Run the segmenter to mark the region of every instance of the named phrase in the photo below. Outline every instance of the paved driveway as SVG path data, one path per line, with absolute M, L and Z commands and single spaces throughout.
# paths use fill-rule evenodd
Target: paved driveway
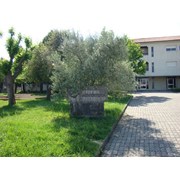
M 125 112 L 122 118 L 119 122 L 112 135 L 109 141 L 106 145 L 102 154 L 102 156 L 131 156 L 152 156 L 165 157 L 180 156 L 180 93 L 135 93 L 133 99 L 130 103 Z

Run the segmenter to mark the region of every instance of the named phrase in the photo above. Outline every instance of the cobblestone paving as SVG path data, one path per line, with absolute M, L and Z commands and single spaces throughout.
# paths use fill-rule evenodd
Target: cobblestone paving
M 135 93 L 133 99 L 130 103 L 125 112 L 122 118 L 119 122 L 112 135 L 109 141 L 106 145 L 101 156 L 106 157 L 130 157 L 134 156 L 141 157 L 145 156 L 147 157 L 151 156 L 156 157 L 180 157 L 180 93 Z

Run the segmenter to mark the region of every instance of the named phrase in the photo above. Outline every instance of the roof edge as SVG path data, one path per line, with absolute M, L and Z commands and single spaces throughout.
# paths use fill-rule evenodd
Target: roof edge
M 138 43 L 151 42 L 155 42 L 170 41 L 175 41 L 180 40 L 180 35 L 178 36 L 170 36 L 156 37 L 142 38 L 134 39 L 133 38 L 134 42 Z

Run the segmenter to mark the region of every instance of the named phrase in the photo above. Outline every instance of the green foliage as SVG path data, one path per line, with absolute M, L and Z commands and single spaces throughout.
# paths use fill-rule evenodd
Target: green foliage
M 58 102 L 51 102 L 43 99 L 35 100 L 24 100 L 18 101 L 16 105 L 13 107 L 6 106 L 8 102 L 0 100 L 0 156 L 21 157 L 57 157 L 61 156 L 68 157 L 77 156 L 81 157 L 88 156 L 95 156 L 99 149 L 102 142 L 111 130 L 114 123 L 118 121 L 119 116 L 130 97 L 125 97 L 120 99 L 116 99 L 110 98 L 105 104 L 105 117 L 98 119 L 90 119 L 86 118 L 78 119 L 70 117 L 69 112 L 70 106 L 66 100 L 62 100 Z
M 52 74 L 54 61 L 54 57 L 61 59 L 63 58 L 63 42 L 67 32 L 69 31 L 63 31 L 53 30 L 55 31 L 50 31 L 47 36 L 43 39 L 42 43 L 41 43 L 33 50 L 32 57 L 31 61 L 29 61 L 26 68 L 27 68 L 27 71 L 25 72 L 26 78 L 29 82 L 34 82 L 38 83 L 42 82 L 47 83 L 51 83 L 51 79 L 50 78 Z
M 122 38 L 116 37 L 113 32 L 109 32 L 104 29 L 99 37 L 90 37 L 85 39 L 77 33 L 73 32 L 69 32 L 68 36 L 64 37 L 63 48 L 63 54 L 64 58 L 63 62 L 59 57 L 55 58 L 54 64 L 54 70 L 52 79 L 53 85 L 53 90 L 56 92 L 60 92 L 61 95 L 66 94 L 68 90 L 74 96 L 78 94 L 80 90 L 86 87 L 91 86 L 106 86 L 110 90 L 122 90 L 126 89 L 126 91 L 133 89 L 134 74 L 126 60 L 128 59 L 128 54 L 126 44 L 126 39 Z
M 16 34 L 13 28 L 10 28 L 9 31 L 9 36 L 7 39 L 6 44 L 6 48 L 10 58 L 8 62 L 3 63 L 2 67 L 3 67 L 4 74 L 6 75 L 7 89 L 9 101 L 9 105 L 12 106 L 16 103 L 14 93 L 14 83 L 16 79 L 22 72 L 25 61 L 26 63 L 31 57 L 31 52 L 33 48 L 31 39 L 24 37 L 23 38 L 21 34 L 16 35 Z
M 9 54 L 11 63 L 14 63 L 12 62 L 14 58 L 18 53 L 20 49 L 20 43 L 22 39 L 22 37 L 20 33 L 17 38 L 17 39 L 13 36 L 15 36 L 15 32 L 13 28 L 9 29 L 9 31 L 10 36 L 7 40 L 6 45 L 7 50 Z
M 42 82 L 46 83 L 50 83 L 50 77 L 52 73 L 53 65 L 53 63 L 51 59 L 51 54 L 48 48 L 43 44 L 39 44 L 33 51 L 31 61 L 28 62 L 26 71 L 26 75 L 29 82 L 34 82 L 38 83 Z
M 66 33 L 66 31 L 62 31 L 55 30 L 51 31 L 50 31 L 47 36 L 43 39 L 43 44 L 51 51 L 56 51 L 62 53 L 62 45 L 64 40 L 64 36 Z
M 133 69 L 135 73 L 139 74 L 143 74 L 141 75 L 145 74 L 146 70 L 146 61 L 142 59 L 143 57 L 142 50 L 141 52 L 140 45 L 134 42 L 134 41 L 127 38 L 128 55 L 129 60 Z
M 8 71 L 12 70 L 11 69 L 11 65 L 10 62 L 4 59 L 1 59 L 0 62 L 0 71 L 3 76 L 7 75 Z
M 1 66 L 0 68 L 0 83 L 2 83 L 5 77 L 1 70 Z
M 7 39 L 6 44 L 6 48 L 10 58 L 9 63 L 10 61 L 10 69 L 7 69 L 7 71 L 11 72 L 11 73 L 14 77 L 15 80 L 17 77 L 22 71 L 23 66 L 24 62 L 30 59 L 31 59 L 31 50 L 33 49 L 32 44 L 32 42 L 30 38 L 26 37 L 22 37 L 21 33 L 16 36 L 16 34 L 13 28 L 11 28 L 10 30 L 9 28 L 9 33 L 10 37 Z

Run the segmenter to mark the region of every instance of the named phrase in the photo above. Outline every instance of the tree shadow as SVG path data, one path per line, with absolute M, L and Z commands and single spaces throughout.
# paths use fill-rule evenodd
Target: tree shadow
M 130 102 L 129 105 L 129 106 L 134 107 L 142 106 L 146 106 L 151 103 L 162 103 L 171 99 L 172 98 L 169 98 L 161 96 L 162 97 L 158 96 L 150 96 L 138 95 L 140 96 L 136 96 L 132 99 L 134 100 Z
M 12 116 L 16 114 L 20 114 L 24 109 L 24 108 L 16 106 L 16 105 L 12 107 L 7 105 L 7 106 L 0 107 L 0 117 L 2 118 L 8 116 Z
M 18 102 L 23 105 L 22 106 L 29 109 L 38 107 L 42 107 L 43 108 L 47 111 L 62 112 L 68 112 L 70 108 L 69 103 L 65 100 L 63 99 L 55 102 L 49 101 L 45 99 L 37 98 L 39 99 L 35 99 L 26 101 L 22 101 Z
M 110 127 L 105 120 L 106 119 L 88 118 L 70 118 L 67 116 L 60 116 L 58 117 L 53 119 L 52 122 L 52 130 L 56 132 L 61 134 L 61 132 L 66 131 L 66 134 L 63 135 L 63 142 L 69 147 L 66 149 L 66 153 L 65 156 L 82 156 L 80 157 L 89 156 L 95 156 L 101 145 L 103 140 L 108 132 L 110 131 L 109 127 Z
M 0 117 L 11 116 L 16 115 L 14 114 L 19 114 L 24 110 L 28 109 L 30 111 L 34 108 L 38 107 L 42 107 L 43 108 L 47 111 L 61 112 L 65 113 L 71 111 L 69 110 L 70 108 L 68 102 L 64 100 L 61 100 L 57 102 L 52 102 L 45 99 L 41 99 L 37 98 L 39 99 L 34 99 L 26 101 L 22 100 L 19 100 L 16 105 L 12 106 L 13 107 L 6 105 L 0 108 Z
M 60 115 L 60 116 L 53 119 L 52 122 L 52 130 L 58 133 L 59 133 L 64 130 L 66 130 L 68 135 L 67 139 L 66 137 L 66 142 L 71 148 L 67 150 L 73 152 L 70 154 L 76 153 L 80 153 L 82 157 L 83 155 L 84 157 L 83 153 L 85 152 L 90 155 L 87 156 L 92 156 L 92 154 L 96 155 L 95 151 L 99 150 L 104 140 L 109 132 L 111 131 L 112 125 L 114 122 L 114 118 L 112 118 L 112 113 L 114 114 L 115 112 L 110 110 L 106 110 L 106 115 L 102 118 L 81 118 L 71 117 L 70 118 L 69 113 Z
M 164 137 L 161 131 L 161 130 L 154 127 L 152 127 L 156 124 L 147 119 L 139 118 L 141 119 L 136 119 L 130 116 L 125 115 L 123 118 L 117 126 L 110 140 L 106 146 L 105 149 L 104 153 L 109 152 L 112 145 L 112 144 L 116 144 L 117 142 L 120 144 L 116 153 L 115 154 L 111 154 L 111 156 L 145 156 L 164 157 L 179 157 L 180 155 L 180 150 L 176 148 L 176 145 L 165 136 Z

